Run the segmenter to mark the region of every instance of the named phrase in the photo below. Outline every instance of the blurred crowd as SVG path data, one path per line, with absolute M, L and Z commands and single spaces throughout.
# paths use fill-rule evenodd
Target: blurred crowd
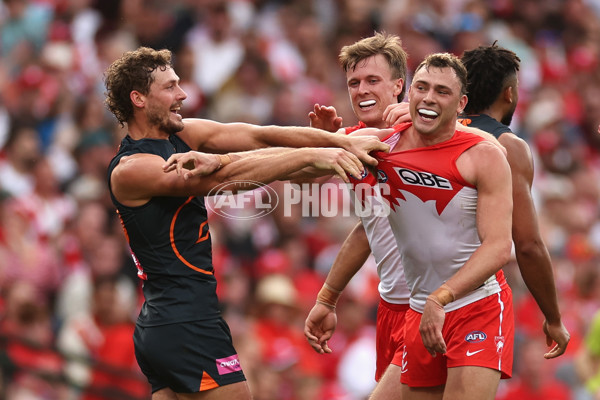
M 309 125 L 308 113 L 315 103 L 335 106 L 346 127 L 357 123 L 350 108 L 344 75 L 336 61 L 341 47 L 381 30 L 399 35 L 409 56 L 410 72 L 429 52 L 448 52 L 461 55 L 464 50 L 495 42 L 516 52 L 521 59 L 519 104 L 511 128 L 529 143 L 535 158 L 536 173 L 533 190 L 544 239 L 552 255 L 563 321 L 573 336 L 565 356 L 544 361 L 543 318 L 523 283 L 514 261 L 504 268 L 514 293 L 516 320 L 515 377 L 500 384 L 498 399 L 600 399 L 598 371 L 593 369 L 600 358 L 600 328 L 591 329 L 600 304 L 600 0 L 113 0 L 1 0 L 0 13 L 0 397 L 8 400 L 67 399 L 149 399 L 149 388 L 135 363 L 131 335 L 141 300 L 140 284 L 122 229 L 108 195 L 105 170 L 125 132 L 104 106 L 103 70 L 122 53 L 142 45 L 173 50 L 175 69 L 188 96 L 181 113 L 186 117 L 210 118 L 222 122 L 242 121 L 259 124 Z M 355 216 L 303 215 L 300 207 L 287 214 L 279 207 L 262 218 L 243 218 L 254 211 L 241 209 L 236 219 L 210 214 L 214 261 L 224 313 L 256 400 L 366 399 L 374 385 L 374 319 L 378 298 L 375 266 L 370 259 L 344 293 L 338 307 L 338 327 L 330 344 L 333 354 L 317 355 L 302 334 L 304 320 L 343 240 L 357 221 Z M 284 182 L 271 185 L 280 194 Z M 320 201 L 337 202 L 335 195 Z

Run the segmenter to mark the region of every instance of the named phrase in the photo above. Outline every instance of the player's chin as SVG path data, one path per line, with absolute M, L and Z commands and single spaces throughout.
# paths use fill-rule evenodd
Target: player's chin
M 180 120 L 176 120 L 170 119 L 168 123 L 167 122 L 166 130 L 171 134 L 179 132 L 183 130 L 185 126 L 185 125 L 181 119 Z

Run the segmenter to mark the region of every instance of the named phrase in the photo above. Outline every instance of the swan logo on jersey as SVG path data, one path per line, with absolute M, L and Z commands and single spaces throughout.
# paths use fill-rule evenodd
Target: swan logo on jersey
M 381 170 L 377 170 L 377 181 L 380 183 L 386 183 L 388 180 L 387 174 L 383 171 Z
M 466 335 L 465 340 L 466 341 L 470 343 L 478 343 L 482 342 L 486 340 L 487 336 L 484 332 L 480 331 L 472 331 Z
M 447 179 L 432 173 L 420 171 L 414 171 L 409 169 L 403 168 L 394 168 L 398 174 L 404 184 L 408 185 L 412 185 L 436 188 L 447 190 L 453 190 L 452 186 L 449 180 Z

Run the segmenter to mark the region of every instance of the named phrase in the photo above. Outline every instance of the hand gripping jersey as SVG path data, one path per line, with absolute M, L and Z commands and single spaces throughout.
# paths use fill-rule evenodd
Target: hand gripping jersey
M 213 274 L 210 234 L 208 229 L 206 208 L 202 197 L 154 197 L 147 203 L 138 207 L 128 207 L 118 202 L 110 190 L 110 195 L 120 218 L 136 264 L 138 268 L 138 276 L 144 280 L 143 291 L 145 300 L 137 321 L 138 325 L 146 327 L 171 323 L 212 319 L 220 315 L 216 292 L 216 280 Z M 177 152 L 185 152 L 191 149 L 176 135 L 171 135 L 168 140 L 150 139 L 133 140 L 129 135 L 123 139 L 118 152 L 109 165 L 108 173 L 110 189 L 110 175 L 122 157 L 140 153 L 156 154 L 165 159 Z
M 369 245 L 377 266 L 377 271 L 380 281 L 378 288 L 381 298 L 389 303 L 396 304 L 408 304 L 410 293 L 406 281 L 397 245 L 388 220 L 385 208 L 375 190 L 376 180 L 372 174 L 368 174 L 360 180 L 351 179 L 352 186 L 355 196 L 355 201 L 359 202 L 362 207 L 360 217 L 368 239 Z M 392 149 L 398 141 L 402 125 L 399 125 L 394 133 L 384 140 Z M 346 135 L 367 126 L 361 122 L 357 126 L 346 128 Z
M 379 162 L 377 176 L 382 197 L 387 200 L 391 209 L 389 219 L 400 253 L 408 286 L 411 292 L 410 305 L 415 311 L 423 312 L 426 297 L 456 273 L 480 245 L 476 224 L 477 189 L 463 179 L 456 166 L 456 160 L 465 151 L 483 140 L 480 136 L 457 130 L 452 138 L 436 145 L 389 153 L 377 153 Z M 506 284 L 501 270 L 473 292 L 446 306 L 446 311 L 451 311 L 500 291 L 500 285 Z

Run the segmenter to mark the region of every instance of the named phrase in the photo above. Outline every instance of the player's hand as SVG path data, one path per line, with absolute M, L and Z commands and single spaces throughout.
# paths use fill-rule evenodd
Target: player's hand
M 430 354 L 435 357 L 437 352 L 443 354 L 446 352 L 446 344 L 442 335 L 442 330 L 445 319 L 445 312 L 443 307 L 439 303 L 428 298 L 421 318 L 419 329 L 423 343 Z
M 570 334 L 565 327 L 561 321 L 557 324 L 550 324 L 545 320 L 543 324 L 543 330 L 546 336 L 546 342 L 549 347 L 554 343 L 555 343 L 554 347 L 548 352 L 544 354 L 544 358 L 549 359 L 558 357 L 562 355 L 566 350 L 568 344 L 570 340 Z
M 314 128 L 325 130 L 331 132 L 337 132 L 341 128 L 342 124 L 342 117 L 337 116 L 337 112 L 335 108 L 331 106 L 322 106 L 318 104 L 314 104 L 314 111 L 309 112 L 310 126 Z
M 186 180 L 194 176 L 203 176 L 211 173 L 218 169 L 221 164 L 218 155 L 205 153 L 194 151 L 190 151 L 185 153 L 175 153 L 169 157 L 163 166 L 163 172 L 170 172 L 175 170 L 179 176 L 181 176 Z
M 363 164 L 370 166 L 376 166 L 378 163 L 376 159 L 369 154 L 370 152 L 378 151 L 389 152 L 390 148 L 388 144 L 384 143 L 380 139 L 388 136 L 394 131 L 391 129 L 386 129 L 382 130 L 374 128 L 365 128 L 354 132 L 346 137 L 348 141 L 348 145 L 343 147 L 357 156 Z
M 403 102 L 399 103 L 393 104 L 388 105 L 384 111 L 383 115 L 383 119 L 387 124 L 388 127 L 392 127 L 401 123 L 408 122 L 412 120 L 410 115 L 408 102 Z
M 318 169 L 325 170 L 330 170 L 342 178 L 347 184 L 349 181 L 348 175 L 357 178 L 361 176 L 364 170 L 364 167 L 358 157 L 350 152 L 340 148 L 312 148 L 308 150 L 313 158 L 312 166 Z
M 336 328 L 337 322 L 337 316 L 334 308 L 318 303 L 316 303 L 309 313 L 309 314 L 305 322 L 304 333 L 309 343 L 314 350 L 321 354 L 328 353 L 333 353 L 327 342 L 332 336 Z

